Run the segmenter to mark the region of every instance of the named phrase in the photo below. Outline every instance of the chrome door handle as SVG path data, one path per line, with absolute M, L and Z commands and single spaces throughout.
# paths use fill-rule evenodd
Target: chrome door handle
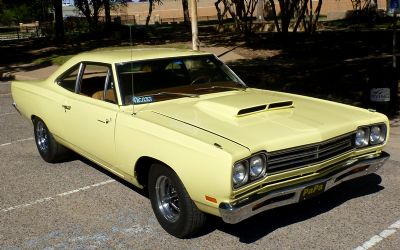
M 101 122 L 102 123 L 106 124 L 110 123 L 112 119 L 111 118 L 109 119 L 105 119 L 105 121 L 98 119 L 97 121 Z
M 71 106 L 67 105 L 62 105 L 62 106 L 64 109 L 66 113 L 66 110 L 70 110 L 71 108 Z

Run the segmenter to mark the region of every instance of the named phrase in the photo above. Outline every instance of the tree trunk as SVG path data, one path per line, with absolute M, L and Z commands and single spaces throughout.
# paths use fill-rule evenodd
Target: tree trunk
M 300 24 L 304 19 L 305 18 L 305 14 L 307 9 L 308 2 L 311 0 L 304 0 L 302 7 L 301 5 L 300 13 L 298 17 L 295 25 L 294 28 L 293 32 L 296 33 L 298 28 Z
M 221 13 L 221 9 L 219 8 L 219 4 L 223 1 L 221 0 L 217 0 L 214 4 L 216 8 L 217 12 L 218 24 L 218 30 L 220 30 L 223 26 L 223 15 Z
M 184 19 L 184 24 L 186 27 L 190 27 L 190 18 L 189 13 L 188 0 L 182 0 L 183 13 Z
M 200 48 L 200 42 L 198 36 L 198 22 L 197 24 L 198 19 L 197 8 L 197 4 L 196 0 L 191 0 L 190 4 L 191 6 L 191 22 L 192 40 L 193 50 L 198 51 Z
M 89 25 L 91 33 L 92 32 L 96 32 L 96 34 L 99 30 L 98 21 L 99 23 L 99 12 L 100 8 L 102 8 L 104 4 L 104 0 L 74 0 L 74 4 L 85 17 Z
M 229 12 L 230 15 L 234 21 L 234 25 L 235 29 L 240 31 L 241 30 L 240 21 L 238 17 L 234 8 L 234 4 L 231 4 L 227 1 L 229 0 L 223 0 L 224 6 L 226 9 L 224 12 L 223 17 L 226 13 L 226 11 Z
M 278 32 L 280 33 L 281 31 L 278 19 L 277 12 L 276 14 L 275 1 L 273 0 L 269 0 L 270 4 L 271 4 L 272 12 L 274 16 L 274 21 L 277 31 Z
M 245 13 L 246 31 L 246 33 L 251 34 L 253 31 L 253 18 L 254 12 L 258 4 L 258 0 L 247 1 L 248 4 L 245 5 L 246 10 Z
M 62 4 L 62 0 L 53 0 L 54 9 L 55 13 L 55 29 L 56 39 L 58 40 L 63 38 L 64 36 L 64 30 L 63 19 Z
M 315 33 L 317 29 L 318 20 L 319 18 L 322 5 L 322 0 L 318 0 L 317 8 L 316 9 L 314 14 L 315 18 L 313 22 L 312 29 L 310 30 L 311 34 Z
M 285 35 L 289 33 L 288 32 L 290 21 L 290 17 L 288 12 L 289 8 L 288 3 L 289 5 L 289 1 L 288 0 L 284 1 L 285 0 L 279 0 L 280 7 L 281 13 L 281 33 Z
M 154 2 L 153 0 L 149 0 L 149 5 L 148 14 L 146 20 L 146 26 L 148 26 L 148 24 L 149 24 L 152 13 Z
M 244 5 L 244 1 L 237 1 L 235 5 L 236 5 L 236 12 L 237 18 L 238 16 L 240 20 L 243 20 L 244 16 L 244 12 L 245 8 Z
M 93 7 L 93 25 L 94 23 L 93 30 L 97 33 L 99 33 L 101 29 L 100 30 L 99 23 L 99 13 L 100 9 L 103 5 L 104 3 L 101 1 L 92 1 Z
M 111 30 L 111 22 L 110 5 L 110 0 L 104 0 L 104 4 L 105 20 L 105 32 L 108 36 L 110 34 Z

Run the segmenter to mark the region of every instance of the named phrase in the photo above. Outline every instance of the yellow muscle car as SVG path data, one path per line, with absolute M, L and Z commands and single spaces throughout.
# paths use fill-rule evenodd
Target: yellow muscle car
M 227 223 L 237 223 L 266 210 L 302 201 L 318 195 L 343 182 L 377 171 L 390 156 L 382 150 L 388 138 L 389 126 L 387 117 L 374 111 L 308 97 L 247 87 L 234 72 L 212 54 L 178 49 L 148 49 L 90 52 L 77 55 L 60 67 L 54 74 L 44 81 L 16 81 L 12 83 L 12 93 L 14 105 L 21 114 L 33 122 L 36 145 L 41 156 L 46 162 L 58 162 L 63 160 L 71 149 L 140 188 L 147 188 L 154 212 L 161 225 L 169 233 L 179 238 L 190 237 L 201 229 L 208 214 L 219 216 Z

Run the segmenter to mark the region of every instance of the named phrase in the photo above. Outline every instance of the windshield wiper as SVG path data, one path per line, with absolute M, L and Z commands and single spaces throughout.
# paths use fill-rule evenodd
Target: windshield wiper
M 201 88 L 197 88 L 194 90 L 198 90 L 215 89 L 228 89 L 241 91 L 245 91 L 247 87 L 246 86 L 240 87 L 236 87 L 224 86 L 214 85 L 216 86 L 206 87 Z
M 181 96 L 193 98 L 199 97 L 199 95 L 197 94 L 189 94 L 185 93 L 169 92 L 159 92 L 155 94 L 151 94 L 151 96 L 164 95 L 170 95 Z

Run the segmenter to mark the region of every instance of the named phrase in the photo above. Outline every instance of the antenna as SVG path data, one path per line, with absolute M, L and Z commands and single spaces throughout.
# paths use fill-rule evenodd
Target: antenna
M 134 95 L 134 88 L 133 71 L 133 66 L 132 62 L 133 58 L 133 49 L 132 32 L 132 24 L 129 24 L 130 42 L 130 48 L 131 46 L 130 55 L 131 58 L 130 63 L 130 67 L 131 81 L 132 99 L 132 115 L 134 115 L 136 114 L 134 108 L 135 108 L 134 101 L 135 96 Z

